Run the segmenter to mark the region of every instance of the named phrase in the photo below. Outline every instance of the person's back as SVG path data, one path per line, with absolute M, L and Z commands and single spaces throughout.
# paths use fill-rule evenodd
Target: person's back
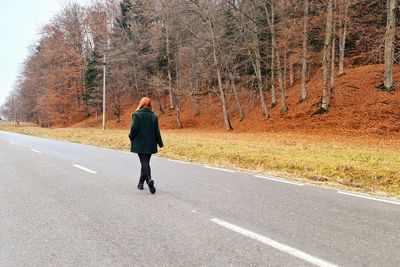
M 158 124 L 158 116 L 152 112 L 150 99 L 144 96 L 141 100 L 136 112 L 132 116 L 132 124 L 129 136 L 131 143 L 131 152 L 137 153 L 141 162 L 141 173 L 138 186 L 139 191 L 143 189 L 144 180 L 149 186 L 150 191 L 154 194 L 156 190 L 154 186 L 154 182 L 151 178 L 151 172 L 149 163 L 150 161 L 151 155 L 157 153 L 157 145 L 163 148 L 163 144 Z
M 157 144 L 162 148 L 162 142 L 160 132 L 158 126 L 158 117 L 148 108 L 143 108 L 133 113 L 133 123 L 131 131 L 131 139 L 132 143 L 131 152 L 138 153 L 154 154 L 158 152 L 157 148 Z

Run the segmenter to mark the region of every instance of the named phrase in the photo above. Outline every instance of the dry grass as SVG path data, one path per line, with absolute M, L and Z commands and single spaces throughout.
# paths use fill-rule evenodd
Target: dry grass
M 320 184 L 389 196 L 400 197 L 400 151 L 398 147 L 390 143 L 385 143 L 381 140 L 376 143 L 364 143 L 349 139 L 342 140 L 333 138 L 298 134 L 272 133 L 259 134 L 239 133 L 231 133 L 166 130 L 163 134 L 165 148 L 161 149 L 160 154 L 170 158 L 200 162 L 229 167 L 284 176 L 288 178 Z M 104 132 L 98 129 L 76 128 L 47 129 L 29 126 L 15 127 L 8 125 L 0 124 L 0 130 L 10 131 L 68 141 L 124 150 L 129 150 L 128 130 L 108 130 Z

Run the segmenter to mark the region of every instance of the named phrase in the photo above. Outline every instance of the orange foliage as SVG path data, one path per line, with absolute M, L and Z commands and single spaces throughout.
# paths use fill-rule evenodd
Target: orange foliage
M 48 29 L 49 38 L 44 39 L 42 43 L 42 48 L 43 62 L 41 62 L 46 71 L 46 75 L 44 75 L 43 84 L 46 89 L 39 101 L 46 112 L 51 122 L 57 125 L 67 125 L 74 121 L 82 118 L 84 109 L 82 99 L 82 95 L 84 91 L 83 78 L 81 69 L 84 63 L 82 56 L 78 52 L 73 50 L 65 42 L 64 34 L 54 26 Z
M 318 109 L 322 88 L 321 75 L 317 73 L 308 84 L 309 97 L 305 103 L 299 103 L 300 81 L 296 81 L 293 87 L 288 88 L 287 99 L 289 110 L 285 116 L 280 116 L 280 106 L 270 108 L 271 118 L 266 121 L 263 116 L 257 95 L 250 102 L 251 96 L 247 94 L 242 94 L 242 102 L 245 112 L 245 119 L 240 123 L 233 97 L 229 99 L 229 112 L 232 117 L 232 124 L 235 132 L 246 132 L 259 133 L 266 132 L 299 133 L 323 136 L 331 135 L 336 136 L 343 136 L 385 138 L 400 139 L 400 90 L 390 93 L 378 91 L 377 87 L 382 80 L 383 65 L 369 65 L 348 69 L 344 76 L 336 78 L 336 85 L 332 100 L 330 112 L 323 115 L 312 115 Z M 194 118 L 194 103 L 189 98 L 184 102 L 181 111 L 181 118 L 184 128 L 212 131 L 224 131 L 224 125 L 220 100 L 215 97 L 207 97 L 201 98 L 201 115 Z M 131 113 L 135 110 L 136 104 L 132 104 L 129 108 L 126 108 L 119 124 L 112 120 L 107 122 L 108 127 L 113 128 L 128 129 L 131 122 Z M 177 125 L 174 111 L 169 111 L 160 117 L 161 128 L 168 129 L 176 129 Z M 100 116 L 96 119 L 92 118 L 74 126 L 78 127 L 99 127 L 101 123 Z M 400 68 L 395 68 L 394 82 L 400 83 Z M 158 108 L 154 102 L 154 111 L 159 112 Z M 243 89 L 243 93 L 248 91 Z

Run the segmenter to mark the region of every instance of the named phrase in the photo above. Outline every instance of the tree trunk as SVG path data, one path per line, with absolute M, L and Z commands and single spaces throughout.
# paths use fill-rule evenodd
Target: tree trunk
M 307 67 L 308 47 L 308 22 L 309 4 L 309 0 L 304 0 L 304 16 L 303 37 L 303 43 L 302 64 L 302 78 L 301 91 L 300 102 L 304 102 L 307 98 Z
M 277 68 L 278 80 L 281 93 L 281 114 L 285 114 L 287 112 L 286 95 L 286 89 L 283 80 L 281 66 L 280 60 L 280 56 L 278 51 L 276 51 Z M 274 40 L 276 46 L 276 39 L 275 41 Z
M 283 60 L 283 80 L 285 92 L 287 89 L 287 45 L 285 45 Z
M 274 2 L 275 1 L 271 0 L 271 12 L 272 16 L 269 15 L 269 12 L 266 3 L 264 3 L 264 7 L 271 34 L 272 44 L 275 50 L 275 56 L 272 60 L 276 60 L 276 67 L 278 78 L 279 85 L 281 93 L 281 114 L 285 114 L 287 112 L 286 97 L 286 91 L 284 87 L 283 78 L 281 67 L 280 56 L 279 50 L 277 48 L 277 44 L 274 26 L 272 22 L 272 20 L 274 16 Z
M 395 27 L 395 22 L 396 18 L 395 13 L 396 4 L 396 0 L 387 0 L 387 21 L 385 39 L 385 63 L 384 84 L 384 88 L 387 92 L 393 90 L 393 74 L 394 52 Z
M 199 83 L 199 79 L 196 75 L 194 83 L 195 87 L 195 117 L 200 116 L 200 92 Z
M 290 86 L 293 86 L 294 82 L 294 72 L 292 58 L 291 56 L 289 59 L 289 76 Z
M 332 43 L 331 60 L 331 68 L 330 85 L 330 92 L 332 95 L 334 90 L 335 84 L 335 47 L 336 43 L 335 32 L 335 22 L 333 22 L 333 32 Z
M 269 114 L 265 97 L 263 87 L 263 85 L 261 67 L 261 58 L 259 46 L 259 42 L 257 34 L 256 34 L 258 30 L 256 24 L 253 24 L 253 29 L 251 36 L 252 40 L 251 41 L 251 47 L 248 48 L 248 54 L 255 73 L 257 80 L 262 110 L 265 120 L 269 118 Z M 245 36 L 243 36 L 244 42 L 248 43 Z
M 154 92 L 154 96 L 156 100 L 158 107 L 159 105 L 160 113 L 163 114 L 164 114 L 164 109 L 160 100 L 159 94 L 156 92 Z
M 267 105 L 266 103 L 264 94 L 263 89 L 263 84 L 261 79 L 257 78 L 258 85 L 260 97 L 262 106 L 263 114 L 266 120 L 267 118 L 268 120 L 269 116 Z M 261 74 L 256 75 L 258 76 Z
M 265 119 L 269 119 L 269 114 L 266 100 L 265 99 L 264 91 L 264 87 L 261 70 L 261 57 L 259 44 L 258 35 L 257 36 L 258 29 L 256 24 L 253 24 L 253 28 L 251 32 L 251 43 L 250 43 L 246 41 L 246 37 L 244 34 L 243 37 L 244 42 L 249 44 L 248 49 L 247 51 L 257 79 L 258 91 L 260 95 L 261 106 L 263 114 Z
M 261 64 L 261 57 L 258 42 L 258 37 L 257 35 L 253 33 L 253 44 L 254 60 L 252 60 L 255 73 L 257 78 L 260 97 L 263 112 L 265 119 L 269 119 L 269 114 L 263 88 L 264 87 L 262 79 Z M 257 32 L 256 25 L 253 26 L 255 27 L 254 32 Z
M 176 54 L 176 62 L 175 66 L 176 74 L 176 91 L 179 92 L 181 83 L 180 82 L 180 62 L 179 53 L 179 49 L 177 49 Z M 180 119 L 180 104 L 179 97 L 178 93 L 175 98 L 176 106 L 176 110 L 175 108 L 176 115 L 177 125 L 179 129 L 183 128 L 183 126 Z
M 169 96 L 170 104 L 170 110 L 173 110 L 174 108 L 173 90 L 172 85 L 171 69 L 170 54 L 170 49 L 169 32 L 167 23 L 165 23 L 166 39 L 166 45 L 167 61 L 167 65 L 168 83 Z
M 138 77 L 138 73 L 136 71 L 136 67 L 132 67 L 134 68 L 134 82 L 137 95 L 139 95 L 139 90 Z
M 249 52 L 253 68 L 256 75 L 259 92 L 262 108 L 263 114 L 266 120 L 267 119 L 269 118 L 269 114 L 265 98 L 263 90 L 263 86 L 261 74 L 261 66 L 260 57 L 259 59 L 260 54 L 258 52 L 258 54 L 255 52 L 259 50 L 254 48 L 255 56 L 252 55 L 251 52 Z
M 275 81 L 275 47 L 272 42 L 272 39 L 271 42 L 271 86 L 271 103 L 272 107 L 275 107 L 276 105 L 276 100 Z M 274 9 L 272 9 L 270 31 L 271 29 L 271 34 L 274 35 L 275 29 Z
M 231 125 L 228 113 L 227 108 L 224 90 L 223 89 L 219 62 L 217 56 L 216 47 L 213 24 L 210 18 L 208 18 L 209 25 L 211 38 L 212 41 L 213 53 L 214 64 L 216 68 L 218 83 L 222 105 L 225 125 L 227 130 L 233 130 L 232 125 Z
M 235 82 L 235 78 L 231 71 L 230 73 L 229 71 L 230 81 L 231 79 L 231 84 L 234 94 L 237 106 L 238 106 L 240 118 L 239 119 L 241 122 L 244 118 L 244 114 L 240 101 L 240 99 L 237 93 L 237 90 Z
M 321 112 L 326 112 L 329 108 L 331 95 L 330 90 L 330 84 L 329 86 L 331 72 L 330 63 L 331 58 L 330 52 L 331 54 L 332 36 L 333 14 L 333 7 L 332 0 L 328 1 L 327 11 L 326 28 L 324 44 L 322 65 L 323 67 L 323 90 L 321 108 Z
M 183 127 L 182 122 L 181 124 L 180 114 L 180 110 L 179 105 L 177 102 L 176 111 L 176 118 L 177 124 L 179 129 L 182 129 Z
M 341 30 L 339 38 L 339 76 L 344 75 L 345 73 L 344 66 L 344 62 L 345 48 L 347 32 L 348 19 L 348 13 L 350 2 L 350 0 L 342 0 L 342 6 L 344 3 L 344 12 L 343 17 L 340 21 L 340 28 Z
M 161 102 L 164 108 L 168 107 L 167 106 L 167 95 L 164 89 L 163 92 L 161 94 L 162 98 L 162 102 Z

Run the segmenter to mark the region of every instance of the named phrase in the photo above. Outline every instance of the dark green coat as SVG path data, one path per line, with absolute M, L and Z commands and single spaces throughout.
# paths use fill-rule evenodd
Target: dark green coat
M 135 153 L 152 154 L 157 153 L 157 143 L 160 148 L 163 147 L 163 143 L 160 132 L 158 122 L 158 116 L 152 112 L 150 108 L 143 108 L 132 114 L 132 124 L 130 132 L 129 137 L 131 141 L 131 152 Z

